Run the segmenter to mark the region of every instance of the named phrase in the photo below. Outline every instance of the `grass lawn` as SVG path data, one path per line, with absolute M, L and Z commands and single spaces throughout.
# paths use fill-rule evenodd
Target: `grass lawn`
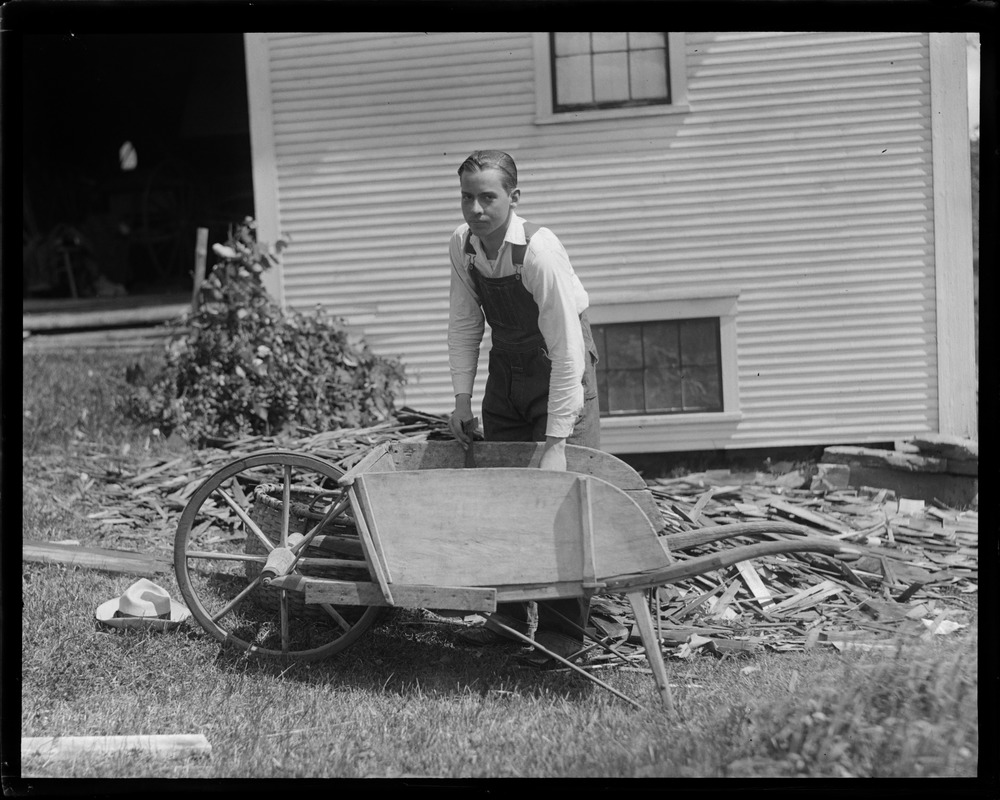
M 347 651 L 312 665 L 257 662 L 223 649 L 191 620 L 171 633 L 112 631 L 97 626 L 93 612 L 102 601 L 119 596 L 135 577 L 97 571 L 26 563 L 22 570 L 21 736 L 204 734 L 212 746 L 211 758 L 171 761 L 139 755 L 24 762 L 24 776 L 119 778 L 395 777 L 478 778 L 529 777 L 975 777 L 978 769 L 978 625 L 947 636 L 901 640 L 882 650 L 845 652 L 825 648 L 719 659 L 709 655 L 667 659 L 678 715 L 670 720 L 659 704 L 645 662 L 599 670 L 596 675 L 643 704 L 640 711 L 571 671 L 538 672 L 516 664 L 517 647 L 477 649 L 455 645 L 456 624 L 417 611 L 395 610 Z M 23 534 L 25 538 L 104 545 L 100 526 L 85 517 L 100 506 L 79 466 L 81 454 L 99 449 L 118 459 L 139 461 L 153 450 L 186 447 L 125 422 L 112 410 L 126 364 L 121 358 L 24 356 Z M 169 554 L 171 542 L 157 533 L 135 547 Z M 179 598 L 173 575 L 157 580 Z

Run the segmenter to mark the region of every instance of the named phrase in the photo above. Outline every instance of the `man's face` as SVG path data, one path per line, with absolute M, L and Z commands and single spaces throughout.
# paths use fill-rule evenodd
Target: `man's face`
M 502 238 L 493 234 L 504 234 L 511 209 L 516 205 L 520 190 L 515 188 L 509 195 L 503 186 L 501 172 L 490 167 L 476 172 L 465 171 L 461 176 L 461 188 L 462 208 L 464 219 L 470 226 L 471 232 L 483 239 Z

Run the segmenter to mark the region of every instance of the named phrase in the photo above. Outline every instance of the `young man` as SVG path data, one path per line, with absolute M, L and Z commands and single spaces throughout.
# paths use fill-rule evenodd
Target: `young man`
M 466 448 L 471 438 L 465 427 L 473 420 L 472 393 L 485 321 L 490 323 L 492 340 L 488 379 L 482 405 L 483 433 L 487 441 L 545 441 L 540 468 L 566 470 L 565 443 L 600 447 L 599 417 L 595 370 L 597 356 L 586 315 L 589 299 L 559 239 L 549 229 L 528 223 L 514 213 L 520 196 L 514 160 L 499 150 L 474 151 L 459 167 L 464 224 L 456 229 L 450 241 L 451 276 L 448 345 L 456 408 L 449 423 L 453 434 Z M 585 626 L 589 604 L 580 598 L 539 603 L 537 642 L 562 656 L 580 649 L 583 637 L 575 626 Z M 528 630 L 525 604 L 502 604 L 483 628 L 472 629 L 462 639 L 483 645 L 502 640 L 493 618 L 524 633 Z

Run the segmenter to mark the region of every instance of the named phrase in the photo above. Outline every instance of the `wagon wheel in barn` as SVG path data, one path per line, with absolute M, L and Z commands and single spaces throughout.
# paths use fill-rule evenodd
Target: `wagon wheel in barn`
M 152 170 L 143 185 L 137 230 L 133 231 L 133 240 L 144 245 L 152 267 L 160 280 L 174 280 L 185 279 L 193 266 L 194 243 L 199 205 L 206 192 L 202 179 L 189 164 L 178 159 L 169 159 L 158 164 Z
M 332 655 L 350 646 L 377 621 L 384 608 L 363 606 L 305 605 L 303 592 L 270 584 L 271 575 L 263 573 L 269 554 L 283 543 L 293 547 L 301 541 L 288 579 L 278 580 L 278 584 L 296 583 L 296 576 L 331 578 L 351 582 L 367 582 L 371 579 L 352 517 L 347 493 L 336 482 L 344 472 L 316 457 L 284 451 L 269 451 L 238 459 L 215 472 L 194 492 L 181 517 L 175 539 L 174 562 L 179 587 L 188 607 L 201 626 L 216 639 L 252 654 L 313 660 Z

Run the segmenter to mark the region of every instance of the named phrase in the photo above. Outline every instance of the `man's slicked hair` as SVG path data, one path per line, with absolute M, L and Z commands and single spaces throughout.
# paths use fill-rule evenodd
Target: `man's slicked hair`
M 459 177 L 467 171 L 476 172 L 491 168 L 496 169 L 501 173 L 501 181 L 504 188 L 508 193 L 517 187 L 517 169 L 513 158 L 507 153 L 497 150 L 477 150 L 470 155 L 461 165 L 458 169 Z

